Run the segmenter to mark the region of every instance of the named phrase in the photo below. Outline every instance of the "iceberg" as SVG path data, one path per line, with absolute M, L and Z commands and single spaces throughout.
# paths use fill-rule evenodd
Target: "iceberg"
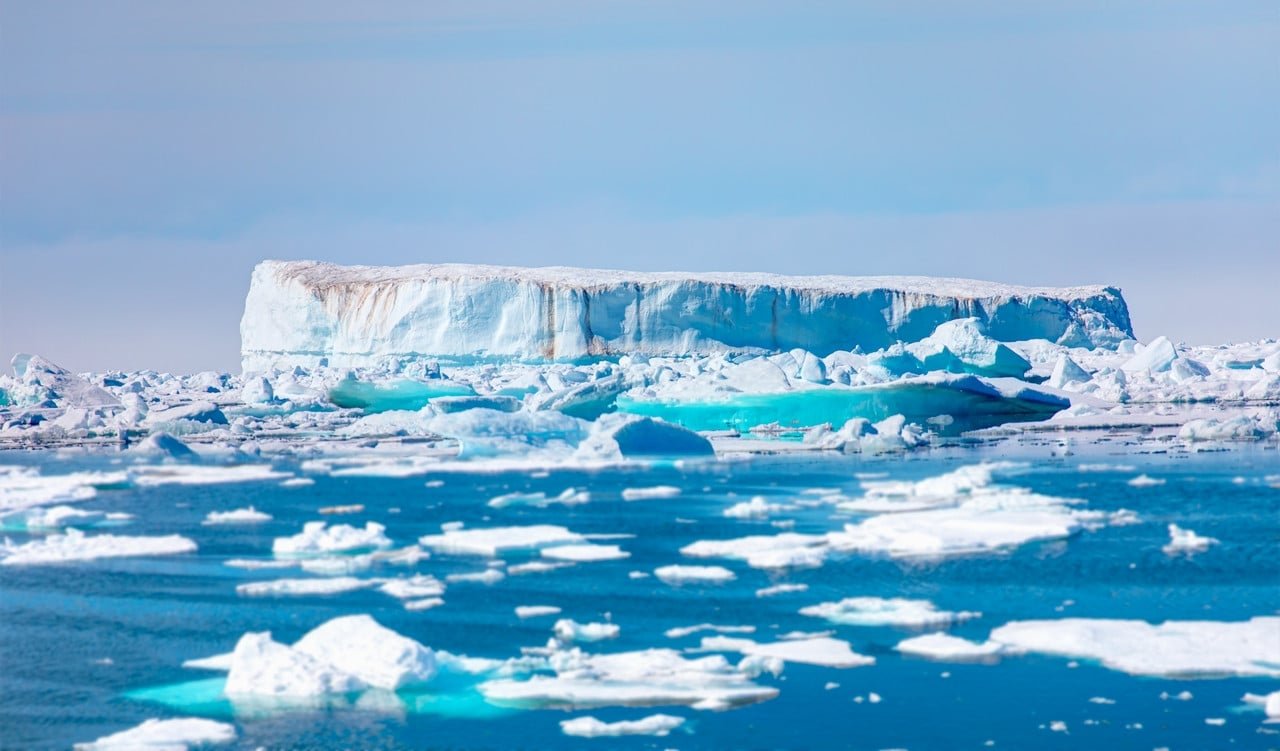
M 453 264 L 396 267 L 342 266 L 310 261 L 264 261 L 254 269 L 241 323 L 243 368 L 250 373 L 298 365 L 365 366 L 426 356 L 542 360 L 571 360 L 627 354 L 672 355 L 802 349 L 822 355 L 852 348 L 879 349 L 899 341 L 919 341 L 949 319 L 976 318 L 986 325 L 989 335 L 1001 341 L 1046 339 L 1074 346 L 1099 346 L 1133 338 L 1128 309 L 1118 289 L 1100 286 L 1065 288 L 1019 287 L 979 281 L 920 277 L 791 277 L 771 274 L 651 273 L 563 268 L 522 268 Z

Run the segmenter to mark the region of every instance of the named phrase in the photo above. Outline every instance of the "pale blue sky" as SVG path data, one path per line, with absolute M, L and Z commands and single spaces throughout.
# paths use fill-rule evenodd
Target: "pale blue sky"
M 477 262 L 859 274 L 940 274 L 1033 284 L 1109 283 L 1124 288 L 1139 334 L 1205 342 L 1280 336 L 1280 8 L 1276 2 L 881 2 L 847 3 L 686 2 L 242 3 L 33 3 L 0 1 L 0 354 L 35 350 L 75 368 L 236 369 L 239 315 L 250 269 L 260 258 L 320 258 L 348 263 Z

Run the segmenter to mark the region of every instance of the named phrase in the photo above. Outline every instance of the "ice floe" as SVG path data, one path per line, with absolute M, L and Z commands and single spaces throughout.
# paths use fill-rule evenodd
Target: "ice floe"
M 186 751 L 191 748 L 227 744 L 237 740 L 237 730 L 232 724 L 199 718 L 178 718 L 174 719 L 149 719 L 137 726 L 87 743 L 77 743 L 74 747 L 75 751 Z
M 617 545 L 583 544 L 579 545 L 565 545 L 543 548 L 541 552 L 542 557 L 560 561 L 583 562 L 618 560 L 630 557 L 630 553 L 623 550 Z
M 808 638 L 788 639 L 770 643 L 758 643 L 753 640 L 739 637 L 713 636 L 702 638 L 700 648 L 707 651 L 735 651 L 754 658 L 775 658 L 783 661 L 838 668 L 850 668 L 875 664 L 875 658 L 854 652 L 848 642 L 824 636 Z
M 682 491 L 679 487 L 667 485 L 661 485 L 657 486 L 628 488 L 623 489 L 621 493 L 622 498 L 627 501 L 668 498 L 674 497 L 680 495 Z
M 222 512 L 211 512 L 206 515 L 203 525 L 211 525 L 256 524 L 271 521 L 273 517 L 269 514 L 257 510 L 252 505 L 245 508 Z
M 527 605 L 525 606 L 517 606 L 514 611 L 517 617 L 523 620 L 532 618 L 549 616 L 559 614 L 562 609 L 556 606 L 534 605 Z
M 654 570 L 654 575 L 664 583 L 676 585 L 690 583 L 722 583 L 735 579 L 735 574 L 730 570 L 720 566 L 667 565 Z
M 251 597 L 314 596 L 327 596 L 365 589 L 377 585 L 376 581 L 346 576 L 318 578 L 290 578 L 240 584 L 236 586 L 236 592 L 241 595 Z
M 561 526 L 551 525 L 520 526 L 460 529 L 445 530 L 440 535 L 429 535 L 419 538 L 423 546 L 445 553 L 478 555 L 493 557 L 510 550 L 537 549 L 554 545 L 584 543 L 586 538 Z
M 662 737 L 684 724 L 685 718 L 663 714 L 655 714 L 636 720 L 625 720 L 608 723 L 591 716 L 580 717 L 561 721 L 560 726 L 563 733 L 570 736 L 585 737 L 651 736 Z
M 314 556 L 332 553 L 364 551 L 390 547 L 393 543 L 385 534 L 385 526 L 375 522 L 367 522 L 363 529 L 344 524 L 327 525 L 323 522 L 307 522 L 300 533 L 289 537 L 275 538 L 272 549 L 277 556 L 286 557 Z
M 609 623 L 579 623 L 571 619 L 560 619 L 553 625 L 553 632 L 556 638 L 562 643 L 585 642 L 592 642 L 617 638 L 621 630 L 617 624 Z
M 0 565 L 33 565 L 67 563 L 109 558 L 171 555 L 196 552 L 196 542 L 177 534 L 162 536 L 129 536 L 108 534 L 88 535 L 74 528 L 69 528 L 62 534 L 56 534 L 19 544 L 7 539 L 0 545 Z
M 834 602 L 828 602 L 802 608 L 799 613 L 809 616 L 819 617 L 840 625 L 873 626 L 889 626 L 913 628 L 943 627 L 955 622 L 980 617 L 980 613 L 969 611 L 954 611 L 940 610 L 930 601 L 900 598 L 854 597 Z
M 1191 530 L 1182 528 L 1175 524 L 1169 524 L 1168 529 L 1171 541 L 1161 548 L 1166 554 L 1173 555 L 1182 553 L 1191 554 L 1205 551 L 1219 542 L 1216 538 L 1202 536 Z

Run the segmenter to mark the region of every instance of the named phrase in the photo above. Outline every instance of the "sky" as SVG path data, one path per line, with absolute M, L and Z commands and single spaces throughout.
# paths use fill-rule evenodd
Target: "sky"
M 1125 291 L 1138 337 L 1214 344 L 1280 335 L 1280 2 L 1104 2 L 665 2 L 477 0 L 466 2 L 0 2 L 0 356 L 34 351 L 73 369 L 239 370 L 239 318 L 252 266 L 266 257 L 372 264 L 462 262 L 671 270 L 959 276 L 1033 285 L 1111 284 Z

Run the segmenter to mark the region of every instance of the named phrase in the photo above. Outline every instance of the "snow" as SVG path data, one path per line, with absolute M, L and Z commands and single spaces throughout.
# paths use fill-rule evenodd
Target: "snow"
M 238 736 L 234 725 L 206 719 L 192 718 L 173 719 L 149 719 L 137 726 L 99 739 L 90 743 L 79 743 L 74 746 L 75 751 L 183 751 L 196 746 L 220 745 L 233 742 Z
M 68 528 L 66 532 L 19 544 L 6 539 L 0 546 L 0 565 L 39 565 L 86 561 L 107 558 L 172 555 L 195 552 L 198 546 L 191 540 L 176 534 L 164 536 L 129 536 L 106 534 L 86 535 L 78 529 Z
M 735 667 L 718 654 L 690 660 L 675 650 L 657 649 L 606 654 L 588 654 L 576 648 L 551 654 L 547 660 L 555 676 L 535 675 L 526 680 L 496 679 L 480 683 L 479 690 L 489 701 L 500 705 L 533 708 L 594 708 L 612 706 L 646 706 L 683 705 L 705 710 L 721 710 L 772 699 L 778 694 L 778 689 L 753 683 L 749 674 Z
M 1101 287 L 1029 288 L 974 281 L 915 277 L 790 277 L 768 274 L 649 273 L 562 268 L 535 269 L 453 264 L 394 267 L 341 266 L 309 261 L 264 261 L 254 269 L 241 323 L 243 367 L 250 374 L 325 359 L 332 366 L 369 365 L 407 356 L 440 355 L 559 360 L 614 354 L 673 355 L 761 349 L 776 351 L 800 348 L 823 355 L 856 346 L 874 350 L 899 340 L 917 341 L 934 330 L 939 320 L 975 317 L 987 325 L 991 336 L 1004 341 L 1041 338 L 1103 345 L 1132 336 L 1127 308 L 1117 289 Z
M 630 557 L 630 553 L 623 550 L 616 545 L 583 544 L 585 545 L 565 545 L 541 549 L 541 557 L 562 561 L 585 562 L 616 560 L 624 559 Z
M 1171 541 L 1161 549 L 1168 555 L 1175 555 L 1181 553 L 1191 554 L 1204 551 L 1220 541 L 1214 538 L 1202 536 L 1189 529 L 1184 529 L 1175 524 L 1169 524 L 1168 529 Z
M 685 722 L 684 718 L 663 714 L 655 714 L 636 720 L 626 720 L 608 723 L 591 716 L 580 717 L 560 722 L 562 732 L 566 735 L 580 737 L 610 737 L 640 735 L 661 737 L 666 736 Z
M 980 617 L 980 613 L 968 611 L 955 612 L 937 609 L 930 601 L 900 598 L 855 597 L 833 602 L 828 602 L 802 608 L 800 614 L 823 618 L 835 624 L 862 626 L 888 626 L 914 628 L 944 627 L 956 622 Z
M 253 524 L 271 521 L 273 517 L 269 514 L 257 510 L 252 506 L 245 508 L 222 512 L 211 512 L 207 514 L 203 523 L 207 525 L 248 524 Z
M 484 528 L 458 529 L 444 531 L 440 534 L 420 537 L 420 543 L 424 546 L 442 552 L 457 554 L 468 554 L 494 557 L 505 551 L 542 548 L 554 545 L 584 543 L 586 538 L 561 526 L 549 525 L 532 525 Z
M 275 538 L 272 549 L 277 556 L 288 557 L 312 556 L 340 552 L 352 552 L 391 547 L 392 542 L 385 534 L 385 526 L 375 522 L 367 522 L 363 529 L 344 524 L 327 526 L 325 522 L 307 522 L 300 533 L 289 537 Z
M 732 580 L 736 577 L 733 572 L 723 567 L 713 566 L 667 565 L 654 570 L 654 575 L 665 583 L 675 585 L 689 583 L 722 583 Z
M 579 623 L 571 619 L 561 619 L 556 621 L 553 627 L 553 632 L 556 638 L 562 643 L 585 642 L 592 642 L 617 638 L 621 629 L 617 624 L 607 623 Z

